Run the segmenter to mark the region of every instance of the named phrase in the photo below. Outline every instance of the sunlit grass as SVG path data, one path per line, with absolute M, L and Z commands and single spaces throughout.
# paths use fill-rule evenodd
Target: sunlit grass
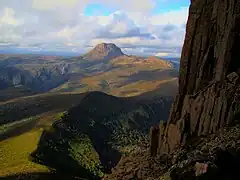
M 71 92 L 82 93 L 88 91 L 98 91 L 107 92 L 102 88 L 101 83 L 102 81 L 106 81 L 108 84 L 108 89 L 107 93 L 114 96 L 124 97 L 128 97 L 135 96 L 145 93 L 149 91 L 152 91 L 158 88 L 162 85 L 162 86 L 166 83 L 176 81 L 176 77 L 171 76 L 170 74 L 168 75 L 165 74 L 166 78 L 164 79 L 159 74 L 159 79 L 154 80 L 150 80 L 142 78 L 143 79 L 139 78 L 139 80 L 132 81 L 128 81 L 128 78 L 132 75 L 133 75 L 139 71 L 133 67 L 128 67 L 130 68 L 122 69 L 116 69 L 109 72 L 104 72 L 93 76 L 82 78 L 81 80 L 77 80 L 70 83 L 68 83 L 68 88 L 66 88 L 66 85 L 63 85 L 57 89 L 53 90 L 56 91 L 67 91 L 71 90 Z M 151 72 L 148 73 L 151 74 Z M 142 69 L 145 70 L 147 69 Z
M 37 147 L 38 142 L 42 132 L 42 129 L 35 129 L 29 132 L 28 132 L 16 137 L 10 138 L 1 142 L 0 143 L 0 162 L 1 166 L 0 167 L 0 176 L 4 176 L 9 175 L 21 173 L 40 172 L 44 172 L 48 171 L 48 168 L 34 163 L 29 160 L 30 153 L 36 149 Z
M 160 86 L 165 84 L 176 80 L 176 78 L 170 78 L 165 80 L 147 81 L 139 81 L 129 84 L 126 85 L 119 88 L 114 89 L 112 92 L 114 94 L 115 94 L 120 97 L 128 97 L 135 96 L 151 91 L 156 89 Z
M 48 113 L 44 114 L 39 117 L 40 119 L 38 123 L 35 128 L 28 132 L 27 132 L 15 137 L 9 138 L 5 140 L 0 142 L 0 177 L 5 176 L 23 173 L 42 172 L 47 172 L 50 170 L 45 166 L 44 166 L 34 163 L 29 159 L 30 155 L 37 147 L 39 139 L 44 129 L 51 126 L 53 122 L 60 119 L 64 112 L 60 112 L 62 113 Z M 27 120 L 22 120 L 25 121 Z

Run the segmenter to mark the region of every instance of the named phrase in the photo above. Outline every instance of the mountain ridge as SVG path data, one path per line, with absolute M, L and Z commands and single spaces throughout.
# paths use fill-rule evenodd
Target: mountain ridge
M 177 71 L 172 62 L 153 57 L 146 58 L 127 55 L 122 52 L 121 49 L 114 44 L 110 43 L 103 43 L 97 45 L 92 49 L 83 57 L 82 56 L 69 58 L 50 56 L 32 56 L 1 55 L 0 64 L 1 73 L 0 74 L 0 87 L 4 88 L 1 92 L 3 97 L 7 87 L 11 87 L 9 91 L 20 92 L 17 94 L 21 95 L 22 90 L 18 87 L 23 86 L 22 89 L 27 89 L 33 93 L 45 93 L 49 91 L 54 92 L 71 92 L 82 93 L 88 91 L 103 91 L 118 96 L 126 96 L 129 91 L 131 95 L 138 95 L 145 92 L 143 89 L 138 87 L 148 86 L 152 90 L 157 89 L 159 85 L 163 86 L 162 80 L 170 81 L 178 75 L 173 71 Z M 2 98 L 3 101 L 11 98 L 8 93 L 6 98 Z M 151 81 L 148 77 L 153 77 L 155 82 Z M 96 55 L 97 59 L 90 59 Z M 135 83 L 131 80 L 133 75 Z M 121 86 L 121 90 L 117 88 Z M 10 73 L 3 73 L 6 71 Z
M 45 131 L 41 137 L 37 150 L 32 154 L 35 162 L 47 165 L 56 169 L 57 171 L 76 174 L 81 177 L 95 178 L 92 176 L 102 177 L 103 173 L 107 173 L 116 165 L 120 158 L 124 153 L 128 153 L 136 148 L 141 148 L 147 141 L 148 128 L 152 125 L 158 122 L 158 118 L 166 120 L 168 112 L 167 109 L 170 109 L 172 98 L 156 97 L 152 98 L 142 97 L 122 98 L 111 96 L 101 92 L 91 92 L 84 96 L 79 104 L 68 110 L 62 118 L 54 123 L 50 131 Z M 82 154 L 81 150 L 82 149 L 75 149 L 75 146 L 86 148 L 86 154 Z M 93 164 L 89 163 L 83 159 L 88 158 L 95 163 Z M 73 146 L 69 146 L 66 142 L 71 142 Z M 76 155 L 80 153 L 81 154 L 81 158 Z M 89 151 L 93 153 L 88 154 Z M 67 162 L 68 167 L 65 166 Z M 74 152 L 77 154 L 72 154 Z M 70 154 L 73 156 L 68 156 Z M 89 171 L 92 173 L 87 173 Z

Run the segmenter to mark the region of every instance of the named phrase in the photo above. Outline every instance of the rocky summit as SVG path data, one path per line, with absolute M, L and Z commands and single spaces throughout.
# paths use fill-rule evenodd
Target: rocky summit
M 95 46 L 95 47 L 86 54 L 85 54 L 83 58 L 87 60 L 105 60 L 107 61 L 116 57 L 124 55 L 124 54 L 119 47 L 112 43 L 102 43 Z

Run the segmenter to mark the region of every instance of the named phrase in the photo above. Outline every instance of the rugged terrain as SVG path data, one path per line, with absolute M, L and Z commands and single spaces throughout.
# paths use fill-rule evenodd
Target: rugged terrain
M 240 147 L 240 107 L 240 70 L 239 51 L 237 50 L 240 42 L 240 21 L 239 0 L 230 1 L 224 0 L 192 0 L 189 12 L 186 35 L 181 57 L 180 68 L 179 89 L 171 110 L 170 116 L 167 123 L 162 123 L 158 126 L 152 126 L 150 133 L 150 149 L 143 152 L 140 151 L 130 156 L 124 157 L 116 167 L 112 171 L 112 175 L 106 176 L 106 179 L 167 179 L 178 180 L 182 179 L 186 180 L 191 179 L 239 179 Z
M 58 92 L 79 93 L 83 93 L 87 91 L 101 91 L 112 95 L 125 97 L 126 96 L 134 96 L 149 91 L 170 85 L 177 86 L 177 79 L 178 73 L 175 67 L 175 63 L 154 57 L 146 58 L 126 55 L 114 44 L 110 44 L 103 43 L 99 44 L 83 56 L 73 57 L 38 56 L 34 55 L 0 55 L 0 100 L 3 101 L 13 98 L 29 95 L 48 92 Z M 162 93 L 169 93 L 166 91 L 162 91 Z M 11 92 L 14 92 L 11 97 Z
M 111 140 L 105 133 L 104 137 L 106 141 L 114 144 L 109 146 L 109 150 L 113 146 L 117 149 L 117 156 L 112 155 L 108 158 L 116 162 L 119 154 L 132 151 L 133 147 L 138 147 L 135 142 L 142 142 L 140 139 L 144 141 L 140 146 L 146 144 L 148 128 L 159 121 L 159 118 L 166 120 L 169 109 L 174 95 L 177 88 L 177 70 L 173 68 L 173 63 L 153 57 L 148 58 L 144 58 L 122 55 L 112 59 L 102 60 L 85 60 L 81 57 L 68 58 L 64 57 L 60 57 L 25 55 L 2 55 L 1 66 L 3 70 L 1 73 L 0 117 L 0 151 L 2 155 L 0 159 L 2 166 L 0 169 L 0 176 L 27 174 L 37 175 L 45 172 L 47 176 L 55 175 L 49 172 L 49 167 L 32 162 L 30 158 L 30 153 L 37 149 L 38 142 L 42 132 L 46 133 L 50 129 L 54 129 L 55 125 L 51 128 L 52 123 L 61 119 L 63 114 L 69 109 L 77 105 L 82 108 L 82 99 L 89 93 L 80 93 L 83 92 L 97 90 L 121 96 L 136 96 L 126 99 L 112 98 L 108 106 L 108 119 L 102 120 L 100 112 L 93 117 L 104 122 L 113 121 L 114 127 L 121 127 L 122 122 L 128 128 L 125 133 L 122 128 L 118 129 L 110 128 L 111 137 L 115 135 L 120 137 Z M 110 169 L 113 165 L 108 166 L 108 163 L 103 163 L 105 169 L 95 164 L 93 166 L 86 161 L 77 158 L 73 161 L 80 163 L 79 168 L 82 162 L 88 167 L 83 166 L 85 170 L 90 168 L 91 174 L 96 174 L 101 175 Z M 85 142 L 86 150 L 93 149 L 92 144 L 88 136 L 82 136 L 78 137 Z M 117 114 L 115 120 L 109 110 L 116 111 L 111 107 L 119 104 L 120 109 L 125 110 Z M 108 127 L 96 126 L 96 131 L 91 138 L 96 139 L 98 134 L 104 132 Z M 89 152 L 89 158 L 98 156 L 98 153 L 107 150 L 101 147 L 97 152 L 93 151 Z M 108 95 L 99 93 L 94 93 L 96 100 L 100 98 L 104 102 Z M 134 122 L 139 117 L 143 118 L 134 125 L 127 126 L 128 120 Z M 82 145 L 79 141 L 74 141 L 73 147 L 77 148 Z M 94 105 L 95 98 L 91 103 L 85 100 L 91 110 Z M 122 145 L 119 139 L 123 135 L 126 142 Z M 83 123 L 90 123 L 86 114 L 86 118 L 82 119 Z M 69 153 L 69 150 L 61 146 L 57 148 Z M 53 167 L 58 168 L 59 164 L 53 161 Z M 48 165 L 46 157 L 44 163 Z M 105 104 L 99 105 L 105 108 Z M 128 142 L 127 136 L 131 137 Z M 138 133 L 141 137 L 136 137 Z M 60 84 L 56 83 L 59 79 Z M 63 137 L 65 140 L 69 137 Z M 98 162 L 96 158 L 93 161 Z M 95 53 L 94 49 L 91 53 Z M 119 103 L 123 101 L 126 103 Z
M 34 161 L 51 167 L 62 173 L 65 173 L 87 178 L 98 178 L 109 172 L 117 163 L 122 155 L 133 151 L 137 149 L 145 147 L 148 141 L 148 129 L 159 121 L 159 118 L 166 120 L 168 116 L 168 110 L 170 109 L 172 98 L 161 97 L 155 98 L 146 98 L 146 96 L 129 98 L 119 98 L 111 96 L 98 92 L 93 92 L 86 95 L 79 104 L 71 109 L 63 116 L 61 120 L 56 122 L 49 131 L 44 131 L 39 143 L 37 150 L 33 153 Z
M 152 91 L 137 97 L 118 98 L 101 92 L 90 92 L 85 94 L 76 106 L 72 107 L 43 132 L 36 149 L 32 154 L 32 161 L 52 168 L 56 171 L 49 175 L 54 176 L 58 174 L 65 176 L 92 179 L 114 179 L 118 180 L 137 179 L 189 180 L 202 179 L 217 179 L 226 180 L 239 179 L 240 147 L 240 68 L 239 59 L 240 55 L 238 49 L 240 42 L 240 0 L 192 0 L 190 8 L 186 34 L 181 59 L 180 68 L 179 87 L 167 122 L 167 110 L 170 106 L 169 99 L 152 93 L 156 93 L 156 87 L 147 90 Z M 94 85 L 97 81 L 92 74 L 97 72 L 97 77 L 103 77 L 101 84 L 106 92 L 113 87 L 120 88 L 124 85 L 118 86 L 109 79 L 105 79 L 105 72 L 117 70 L 122 66 L 130 71 L 132 67 L 139 69 L 146 68 L 158 73 L 167 72 L 174 66 L 161 62 L 152 57 L 147 59 L 125 55 L 117 48 L 112 45 L 101 44 L 81 58 L 90 58 L 90 62 L 85 62 L 84 67 L 88 69 L 89 76 L 83 78 L 90 78 Z M 134 79 L 134 74 L 140 73 L 133 70 L 132 74 L 118 75 Z M 38 177 L 33 174 L 22 176 L 26 178 L 41 178 L 40 173 Z M 100 54 L 104 52 L 103 58 L 96 59 Z M 61 87 L 52 91 L 61 91 Z M 161 64 L 161 68 L 157 68 L 157 64 Z M 150 139 L 147 138 L 150 129 Z M 150 66 L 153 62 L 156 66 Z M 106 69 L 102 73 L 101 69 Z M 159 125 L 155 124 L 160 121 Z
M 179 90 L 174 103 L 166 128 L 160 138 L 159 147 L 160 153 L 164 152 L 168 153 L 173 151 L 176 146 L 184 144 L 190 139 L 195 137 L 214 133 L 219 129 L 232 123 L 235 114 L 239 111 L 240 87 L 240 63 L 239 59 L 240 55 L 239 51 L 237 50 L 240 43 L 240 24 L 239 0 L 231 1 L 231 4 L 226 1 L 212 0 L 208 2 L 206 1 L 194 0 L 190 7 L 190 14 L 187 25 L 187 29 L 185 41 L 182 52 L 181 62 L 179 84 Z M 211 17 L 211 19 L 206 19 L 206 17 Z M 219 19 L 219 17 L 224 17 L 224 19 Z

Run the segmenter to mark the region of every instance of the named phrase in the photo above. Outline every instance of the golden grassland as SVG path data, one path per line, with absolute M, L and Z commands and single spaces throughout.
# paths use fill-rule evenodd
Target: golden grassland
M 42 132 L 42 129 L 35 129 L 29 132 L 28 132 L 16 137 L 10 138 L 1 142 L 0 143 L 0 152 L 1 156 L 0 157 L 0 177 L 16 174 L 22 173 L 41 172 L 47 172 L 49 168 L 34 163 L 29 160 L 29 156 L 31 152 L 32 152 L 36 149 L 38 141 Z
M 146 92 L 148 92 L 159 88 L 160 87 L 161 89 L 161 85 L 167 84 L 168 83 L 173 82 L 177 80 L 177 78 L 173 78 L 165 80 L 147 81 L 140 81 L 136 82 L 123 86 L 119 88 L 115 88 L 112 92 L 112 93 L 118 95 L 116 96 L 125 97 L 130 97 L 140 95 Z
M 9 138 L 5 140 L 0 142 L 0 177 L 12 175 L 17 174 L 37 172 L 48 172 L 49 170 L 47 167 L 34 163 L 29 159 L 30 155 L 30 153 L 34 151 L 37 147 L 38 142 L 41 135 L 44 129 L 45 128 L 50 127 L 53 122 L 57 120 L 62 116 L 63 112 L 59 113 L 46 113 L 41 115 L 38 124 L 33 129 L 18 136 Z
M 110 71 L 103 72 L 96 75 L 91 76 L 87 77 L 84 77 L 80 79 L 71 80 L 60 86 L 52 90 L 52 92 L 70 92 L 81 93 L 89 91 L 102 91 L 114 96 L 127 97 L 139 95 L 159 88 L 159 85 L 164 86 L 165 83 L 171 82 L 177 79 L 177 78 L 170 74 L 174 69 L 159 69 L 159 67 L 153 67 L 146 70 L 146 66 L 142 67 L 137 67 L 139 68 L 131 67 L 127 67 L 114 69 Z M 104 80 L 107 84 L 107 88 L 101 85 Z M 148 76 L 153 77 L 152 80 L 146 77 Z M 140 74 L 143 70 L 146 74 Z
M 98 71 L 88 74 L 87 72 L 81 77 L 73 77 L 63 84 L 50 91 L 53 92 L 58 92 L 81 93 L 89 91 L 100 91 L 105 92 L 111 95 L 124 97 L 128 96 L 132 96 L 139 95 L 145 92 L 155 90 L 156 86 L 150 86 L 151 88 L 148 87 L 149 84 L 153 84 L 149 81 L 155 80 L 159 82 L 161 80 L 167 80 L 171 81 L 172 78 L 175 77 L 174 72 L 176 74 L 177 70 L 173 68 L 173 64 L 165 60 L 160 59 L 155 57 L 150 57 L 146 59 L 140 57 L 123 55 L 119 57 L 115 58 L 108 62 L 111 67 L 110 69 L 102 70 L 98 69 Z M 137 87 L 141 88 L 146 89 L 145 91 L 141 90 L 136 93 L 127 93 L 130 92 L 134 92 L 136 87 Z M 102 85 L 102 81 L 103 82 L 107 83 L 107 87 Z M 132 85 L 128 85 L 132 83 L 135 83 L 134 87 Z M 117 88 L 122 87 L 120 92 Z M 134 89 L 130 89 L 133 87 Z M 151 78 L 147 77 L 153 77 Z
M 112 65 L 118 67 L 109 71 L 103 72 L 90 76 L 69 81 L 53 90 L 49 93 L 20 97 L 3 102 L 0 102 L 0 106 L 3 110 L 3 113 L 12 115 L 12 110 L 19 109 L 15 114 L 16 118 L 13 120 L 19 120 L 30 117 L 39 115 L 40 119 L 36 126 L 29 131 L 17 136 L 9 138 L 0 142 L 0 177 L 5 176 L 22 173 L 43 172 L 50 171 L 47 167 L 31 162 L 29 158 L 30 153 L 36 149 L 41 134 L 45 128 L 49 128 L 54 121 L 59 119 L 64 111 L 79 103 L 84 96 L 80 94 L 89 91 L 102 91 L 115 96 L 125 97 L 136 96 L 151 91 L 155 90 L 164 86 L 170 82 L 175 82 L 177 78 L 172 76 L 168 70 L 172 68 L 168 64 L 163 68 L 163 62 L 158 62 L 158 64 L 152 65 L 152 63 L 135 63 L 134 57 L 133 59 L 134 63 L 126 61 L 118 60 L 112 62 Z M 145 75 L 154 76 L 151 74 L 155 74 L 153 79 L 145 78 Z M 107 84 L 107 87 L 103 87 L 101 84 L 104 80 Z M 20 107 L 26 107 L 22 110 L 27 110 L 24 116 Z M 165 74 L 156 74 L 160 72 L 165 71 Z M 140 74 L 143 70 L 146 74 Z M 32 114 L 33 111 L 36 114 Z

